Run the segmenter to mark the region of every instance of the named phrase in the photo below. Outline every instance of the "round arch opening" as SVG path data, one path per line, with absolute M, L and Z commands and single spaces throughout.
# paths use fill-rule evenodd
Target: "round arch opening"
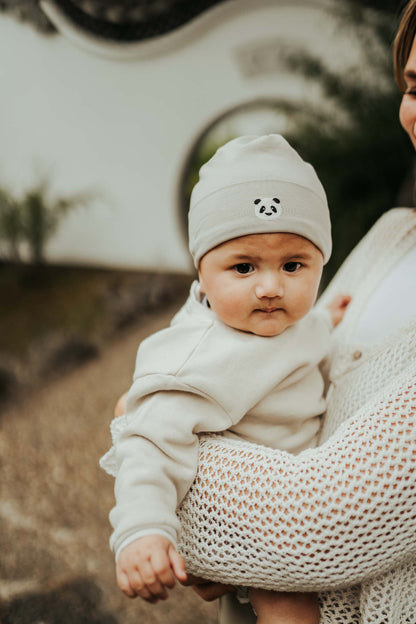
M 212 156 L 221 145 L 238 136 L 250 134 L 259 135 L 274 133 L 284 133 L 288 125 L 288 119 L 281 102 L 276 99 L 261 99 L 240 104 L 220 114 L 205 126 L 192 144 L 185 159 L 178 181 L 178 187 L 177 206 L 182 230 L 187 242 L 188 238 L 188 218 L 189 202 L 192 189 L 198 180 L 199 169 Z

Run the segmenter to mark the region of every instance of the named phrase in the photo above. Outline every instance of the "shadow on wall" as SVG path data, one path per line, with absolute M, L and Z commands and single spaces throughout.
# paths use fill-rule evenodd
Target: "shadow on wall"
M 117 624 L 117 620 L 109 613 L 101 610 L 101 591 L 94 582 L 89 579 L 80 578 L 60 586 L 48 592 L 36 593 L 31 593 L 15 599 L 10 602 L 0 606 L 0 621 L 5 624 Z

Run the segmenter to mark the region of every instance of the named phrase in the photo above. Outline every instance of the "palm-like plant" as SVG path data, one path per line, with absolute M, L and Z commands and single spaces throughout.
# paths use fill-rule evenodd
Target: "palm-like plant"
M 44 262 L 44 251 L 47 242 L 55 232 L 61 220 L 69 211 L 87 204 L 93 197 L 88 193 L 84 193 L 76 194 L 62 198 L 53 198 L 49 191 L 49 181 L 45 179 L 26 192 L 21 202 L 21 208 L 23 215 L 24 236 L 29 248 L 32 263 L 38 265 Z
M 46 244 L 50 238 L 56 231 L 61 220 L 68 212 L 78 207 L 87 205 L 94 197 L 91 193 L 86 192 L 64 197 L 55 198 L 51 195 L 48 179 L 43 179 L 27 191 L 21 199 L 17 199 L 4 189 L 0 189 L 0 238 L 5 244 L 5 255 L 7 259 L 18 262 L 21 258 L 20 250 L 22 243 L 26 245 L 29 251 L 30 261 L 35 265 L 41 265 L 44 261 L 44 255 Z
M 5 248 L 4 256 L 14 262 L 18 262 L 20 259 L 19 247 L 24 238 L 23 212 L 22 207 L 12 196 L 8 191 L 0 188 L 0 240 L 4 240 Z

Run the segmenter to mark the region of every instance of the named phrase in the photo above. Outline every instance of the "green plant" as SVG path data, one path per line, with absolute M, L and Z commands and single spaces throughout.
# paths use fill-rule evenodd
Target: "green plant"
M 24 227 L 25 238 L 29 246 L 32 262 L 35 264 L 41 264 L 44 260 L 44 252 L 46 243 L 55 232 L 63 216 L 73 209 L 87 204 L 92 198 L 89 193 L 76 194 L 68 197 L 55 199 L 51 197 L 48 180 L 41 180 L 36 186 L 26 192 L 22 200 L 22 207 L 24 216 L 25 228 Z
M 5 256 L 14 262 L 20 261 L 19 246 L 24 238 L 24 222 L 22 205 L 14 199 L 10 193 L 4 189 L 0 189 L 0 240 L 5 241 Z
M 76 208 L 87 205 L 94 198 L 91 193 L 86 192 L 58 198 L 53 197 L 50 191 L 50 181 L 45 178 L 27 190 L 21 199 L 14 198 L 10 192 L 0 188 L 0 237 L 5 243 L 5 254 L 7 259 L 18 262 L 21 258 L 20 249 L 22 243 L 26 243 L 28 248 L 31 262 L 37 266 L 44 262 L 44 255 L 46 244 L 51 237 L 56 231 L 63 217 L 70 211 Z

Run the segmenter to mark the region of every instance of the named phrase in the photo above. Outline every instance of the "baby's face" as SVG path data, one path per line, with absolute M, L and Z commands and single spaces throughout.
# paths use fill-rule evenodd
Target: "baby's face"
M 249 235 L 230 240 L 207 252 L 200 261 L 199 276 L 201 291 L 205 293 L 211 307 L 224 323 L 236 329 L 262 336 L 276 336 L 305 316 L 309 311 L 315 302 L 323 267 L 323 256 L 316 246 L 308 240 L 295 234 L 286 233 L 250 234 Z

